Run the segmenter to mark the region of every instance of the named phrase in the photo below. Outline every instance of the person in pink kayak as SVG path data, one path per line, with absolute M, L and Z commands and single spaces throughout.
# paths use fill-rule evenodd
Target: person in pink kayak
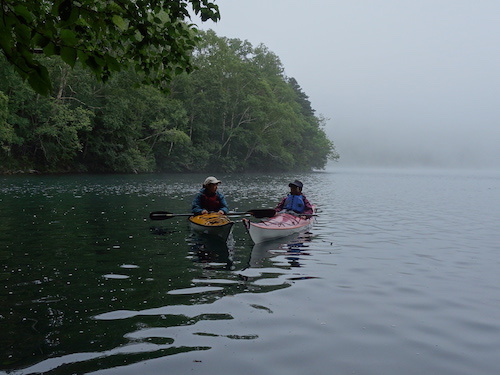
M 290 193 L 281 200 L 279 204 L 275 208 L 276 213 L 283 212 L 290 213 L 298 215 L 309 215 L 314 213 L 313 207 L 306 197 L 302 193 L 303 183 L 298 180 L 294 180 L 293 182 L 289 183 Z

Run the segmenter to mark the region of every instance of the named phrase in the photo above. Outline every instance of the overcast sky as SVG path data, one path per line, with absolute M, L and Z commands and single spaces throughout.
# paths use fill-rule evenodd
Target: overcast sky
M 255 46 L 262 43 L 280 57 L 287 76 L 295 78 L 308 96 L 316 112 L 328 118 L 326 130 L 341 155 L 340 165 L 372 164 L 395 165 L 435 165 L 496 167 L 500 165 L 500 0 L 215 0 L 221 10 L 221 22 L 196 23 L 203 29 L 211 28 L 220 36 L 247 40 Z

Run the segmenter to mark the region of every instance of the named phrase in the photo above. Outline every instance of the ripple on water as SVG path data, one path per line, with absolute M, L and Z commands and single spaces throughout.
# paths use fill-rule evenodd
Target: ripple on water
M 127 279 L 131 277 L 127 275 L 115 274 L 106 274 L 102 276 L 104 277 L 102 278 L 109 279 Z
M 167 294 L 176 295 L 182 295 L 197 294 L 211 292 L 216 292 L 224 290 L 224 289 L 225 288 L 221 287 L 205 286 L 207 287 L 194 287 L 181 289 L 171 290 L 167 292 Z
M 185 210 L 203 177 L 193 176 L 129 177 L 119 178 L 120 183 L 83 183 L 77 178 L 69 189 L 61 185 L 62 177 L 47 189 L 34 183 L 28 194 L 21 187 L 11 196 L 2 196 L 3 241 L 9 248 L 0 254 L 4 268 L 0 276 L 7 286 L 12 314 L 2 313 L 0 319 L 26 343 L 27 355 L 20 350 L 16 359 L 27 361 L 12 373 L 56 372 L 61 373 L 140 374 L 179 373 L 213 374 L 218 373 L 258 374 L 323 373 L 325 368 L 334 374 L 438 375 L 498 375 L 498 351 L 500 347 L 498 252 L 498 181 L 490 180 L 496 190 L 483 189 L 478 179 L 459 179 L 447 185 L 441 176 L 420 179 L 410 173 L 340 173 L 304 174 L 309 197 L 322 208 L 305 250 L 294 252 L 284 243 L 253 247 L 242 227 L 236 227 L 230 267 L 223 267 L 227 248 L 218 252 L 225 257 L 205 259 L 206 263 L 197 263 L 184 239 L 189 235 L 184 221 L 167 221 L 161 234 L 151 232 L 146 213 L 161 208 L 164 196 L 177 212 Z M 285 190 L 291 175 L 231 175 L 235 183 L 221 186 L 228 197 L 245 208 L 270 206 Z M 128 287 L 119 289 L 125 298 L 102 304 L 103 290 L 121 283 Z M 72 230 L 53 230 L 64 225 L 79 228 L 75 236 Z M 104 239 L 104 249 L 96 251 L 95 239 Z M 19 234 L 29 232 L 36 241 Z M 37 197 L 46 190 L 49 196 Z
M 236 280 L 226 279 L 216 279 L 209 278 L 205 279 L 193 279 L 192 281 L 193 283 L 206 284 L 236 284 L 237 282 Z
M 120 265 L 121 268 L 128 269 L 135 269 L 140 267 L 138 265 L 128 264 L 124 264 Z

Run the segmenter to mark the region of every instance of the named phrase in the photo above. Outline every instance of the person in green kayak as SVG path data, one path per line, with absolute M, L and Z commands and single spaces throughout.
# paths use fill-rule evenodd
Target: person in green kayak
M 290 193 L 281 200 L 279 204 L 275 208 L 276 213 L 290 213 L 298 215 L 309 215 L 314 213 L 313 207 L 306 197 L 302 193 L 303 183 L 298 180 L 294 180 L 293 182 L 289 183 Z
M 222 182 L 213 176 L 210 176 L 205 179 L 202 189 L 197 193 L 192 203 L 192 212 L 196 215 L 202 214 L 206 214 L 212 212 L 216 212 L 220 214 L 227 214 L 229 210 L 228 211 L 228 206 L 224 196 L 221 192 L 218 192 L 218 185 Z

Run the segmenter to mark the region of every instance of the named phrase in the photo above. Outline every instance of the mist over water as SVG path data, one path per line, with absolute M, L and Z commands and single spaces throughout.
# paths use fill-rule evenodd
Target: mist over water
M 477 134 L 465 131 L 455 131 L 433 130 L 422 133 L 415 131 L 406 131 L 385 129 L 375 127 L 360 129 L 339 130 L 330 135 L 334 142 L 340 157 L 337 165 L 351 167 L 417 167 L 440 168 L 491 169 L 500 169 L 500 153 L 497 139 L 500 139 L 500 135 L 493 134 Z
M 492 0 L 479 1 L 427 0 L 412 2 L 393 0 L 375 2 L 368 0 L 348 1 L 312 0 L 307 3 L 285 0 L 240 2 L 220 0 L 221 21 L 199 26 L 214 29 L 219 35 L 248 41 L 255 45 L 262 43 L 280 58 L 287 76 L 295 78 L 316 111 L 327 119 L 325 130 L 334 142 L 341 157 L 338 165 L 349 166 L 422 167 L 499 169 L 500 159 L 500 43 L 499 2 Z M 255 19 L 259 19 L 259 27 L 255 27 Z

